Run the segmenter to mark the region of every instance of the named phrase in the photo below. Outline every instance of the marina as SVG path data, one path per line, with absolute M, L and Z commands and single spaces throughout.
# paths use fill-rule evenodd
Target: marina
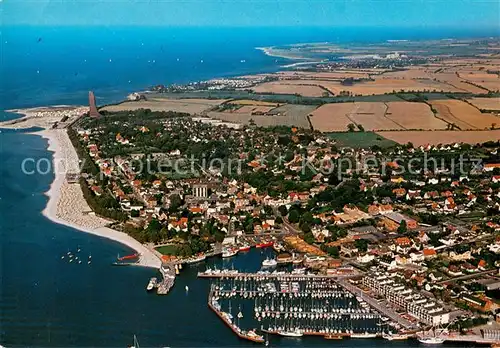
M 394 340 L 397 336 L 397 332 L 403 327 L 371 308 L 369 304 L 344 288 L 332 277 L 292 274 L 276 274 L 268 273 L 240 274 L 235 271 L 226 270 L 220 272 L 228 277 L 215 277 L 210 287 L 209 306 L 217 302 L 217 308 L 228 308 L 223 318 L 233 318 L 232 309 L 237 302 L 239 309 L 237 319 L 250 316 L 253 324 L 260 327 L 260 331 L 267 334 L 286 337 L 319 336 L 329 339 L 341 339 L 345 337 L 356 338 L 371 338 L 382 337 Z M 248 307 L 253 309 L 249 314 Z M 246 312 L 240 308 L 247 308 Z

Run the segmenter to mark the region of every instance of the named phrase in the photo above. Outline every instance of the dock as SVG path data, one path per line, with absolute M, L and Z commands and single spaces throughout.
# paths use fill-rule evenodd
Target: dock
M 438 336 L 446 342 L 452 342 L 473 343 L 485 345 L 492 345 L 500 343 L 500 330 L 482 330 L 482 335 L 474 334 L 466 335 L 446 334 L 442 334 Z M 425 337 L 425 335 L 417 335 L 417 337 Z

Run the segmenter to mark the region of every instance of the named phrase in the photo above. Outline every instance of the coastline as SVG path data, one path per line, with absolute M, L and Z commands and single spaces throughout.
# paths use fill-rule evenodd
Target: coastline
M 55 176 L 54 180 L 51 184 L 49 190 L 44 194 L 49 198 L 46 206 L 42 212 L 43 215 L 53 222 L 73 228 L 86 233 L 109 239 L 127 246 L 134 250 L 140 255 L 139 260 L 135 265 L 159 269 L 161 265 L 161 260 L 154 252 L 136 240 L 125 233 L 117 231 L 107 227 L 109 221 L 93 215 L 84 197 L 79 184 L 72 184 L 67 182 L 66 177 L 66 172 L 76 172 L 78 169 L 78 158 L 76 152 L 71 143 L 65 129 L 52 129 L 32 133 L 48 140 L 48 150 L 53 153 L 53 172 Z
M 255 47 L 255 49 L 262 51 L 264 54 L 271 57 L 280 58 L 292 60 L 307 61 L 311 61 L 311 59 L 305 57 L 295 56 L 291 54 L 278 53 L 274 51 L 276 47 L 272 46 L 270 47 Z

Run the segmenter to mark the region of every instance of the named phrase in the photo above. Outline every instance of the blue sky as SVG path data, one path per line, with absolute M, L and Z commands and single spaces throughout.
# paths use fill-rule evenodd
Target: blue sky
M 59 25 L 151 25 L 174 26 L 342 26 L 429 27 L 437 26 L 482 28 L 500 27 L 500 1 L 496 0 L 0 0 L 3 24 Z

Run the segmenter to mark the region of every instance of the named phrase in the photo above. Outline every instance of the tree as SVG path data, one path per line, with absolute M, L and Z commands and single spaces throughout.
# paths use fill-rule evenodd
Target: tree
M 299 212 L 295 209 L 291 210 L 290 210 L 288 215 L 288 219 L 291 223 L 295 223 L 299 222 L 300 216 Z
M 313 216 L 311 212 L 309 211 L 308 211 L 304 213 L 301 218 L 301 222 L 309 224 L 313 221 Z
M 329 255 L 335 258 L 338 258 L 339 256 L 339 248 L 336 246 L 332 246 L 327 248 L 327 251 Z
M 354 132 L 356 127 L 353 123 L 349 123 L 347 127 L 349 132 Z
M 301 230 L 305 233 L 309 233 L 311 232 L 311 228 L 309 224 L 307 223 L 302 223 L 300 226 Z
M 357 126 L 359 131 L 362 132 L 366 131 L 365 130 L 364 128 L 361 124 L 357 124 L 359 125 Z
M 182 201 L 181 197 L 177 194 L 174 194 L 170 196 L 170 211 L 174 212 L 177 211 L 180 206 L 182 206 Z
M 311 244 L 313 244 L 315 241 L 315 239 L 312 233 L 311 232 L 307 232 L 306 234 L 305 232 L 303 239 L 306 243 Z
M 401 222 L 397 230 L 399 232 L 397 233 L 403 234 L 407 232 L 407 224 L 405 220 L 401 220 Z
M 282 224 L 283 222 L 283 218 L 281 216 L 277 216 L 275 220 L 276 223 L 278 224 Z
M 286 206 L 284 205 L 282 205 L 278 207 L 278 210 L 281 216 L 286 216 L 288 214 L 288 210 Z
M 364 239 L 359 239 L 354 242 L 356 243 L 354 243 L 357 249 L 362 252 L 366 252 L 368 248 L 368 240 Z

